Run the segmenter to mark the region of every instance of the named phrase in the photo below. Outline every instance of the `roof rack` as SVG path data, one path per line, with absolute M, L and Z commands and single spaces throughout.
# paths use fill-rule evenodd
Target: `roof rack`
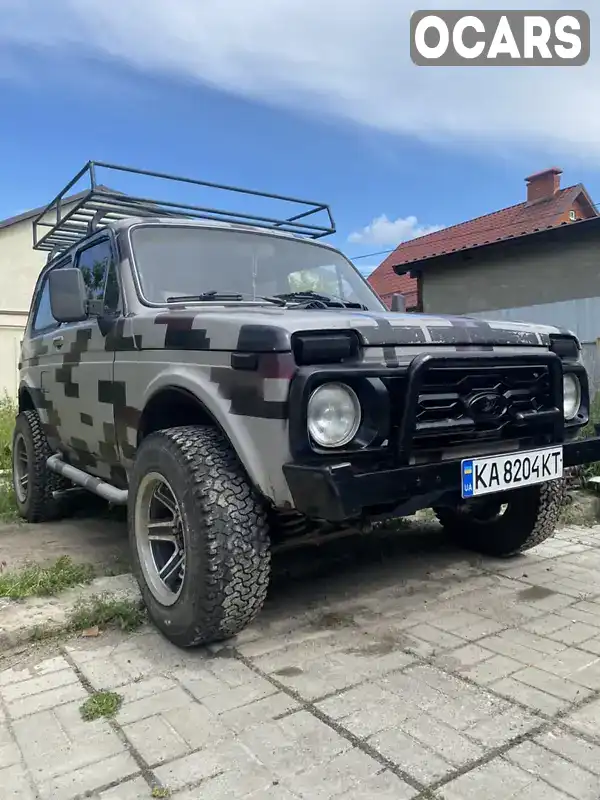
M 280 230 L 314 239 L 335 233 L 335 223 L 328 205 L 275 194 L 217 184 L 178 176 L 98 162 L 89 161 L 33 221 L 33 245 L 36 250 L 49 251 L 50 257 L 74 244 L 109 223 L 131 217 L 162 216 L 189 219 L 201 219 Z M 229 211 L 199 205 L 140 197 L 114 190 L 97 182 L 97 168 L 134 176 L 143 176 L 177 182 L 180 189 L 182 184 L 233 193 L 249 197 L 280 201 L 299 207 L 297 213 L 279 218 L 252 213 Z M 70 197 L 67 193 L 86 177 L 89 183 L 88 188 Z M 321 225 L 306 220 L 317 214 L 325 215 L 325 223 Z

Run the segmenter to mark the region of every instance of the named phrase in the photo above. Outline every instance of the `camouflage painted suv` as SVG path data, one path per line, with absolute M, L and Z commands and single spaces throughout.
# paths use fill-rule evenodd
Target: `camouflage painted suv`
M 600 459 L 600 439 L 578 440 L 577 433 L 588 420 L 588 383 L 576 337 L 550 327 L 390 312 L 343 254 L 315 240 L 335 230 L 328 206 L 211 185 L 207 188 L 250 197 L 251 213 L 228 213 L 200 204 L 156 201 L 107 189 L 96 182 L 99 165 L 90 162 L 34 223 L 34 246 L 51 252 L 37 283 L 22 347 L 18 417 L 14 437 L 14 484 L 21 514 L 33 523 L 63 514 L 70 489 L 79 485 L 117 504 L 127 504 L 133 566 L 151 617 L 165 636 L 184 647 L 232 636 L 257 615 L 267 593 L 271 548 L 372 525 L 374 521 L 433 507 L 447 532 L 463 545 L 500 557 L 531 547 L 552 534 L 564 493 L 564 469 Z M 293 204 L 294 213 L 275 217 L 258 206 L 273 202 Z M 71 200 L 66 193 L 87 176 L 91 187 Z M 176 178 L 186 192 L 206 190 L 208 184 Z M 113 167 L 113 174 L 147 177 L 152 173 Z

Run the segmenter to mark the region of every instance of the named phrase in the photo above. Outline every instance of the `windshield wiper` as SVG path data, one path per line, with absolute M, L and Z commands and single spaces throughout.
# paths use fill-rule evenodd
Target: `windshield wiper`
M 287 293 L 276 294 L 275 297 L 284 301 L 297 301 L 296 305 L 301 306 L 311 306 L 325 308 L 335 307 L 348 308 L 354 308 L 363 310 L 367 310 L 367 306 L 359 302 L 349 301 L 339 296 L 316 292 L 311 290 L 306 290 Z
M 167 297 L 166 303 L 187 302 L 208 302 L 212 301 L 233 302 L 240 302 L 246 299 L 250 299 L 254 301 L 265 301 L 281 307 L 287 306 L 285 300 L 278 297 L 270 297 L 257 295 L 253 295 L 248 293 L 227 293 L 212 290 L 196 295 L 184 295 Z

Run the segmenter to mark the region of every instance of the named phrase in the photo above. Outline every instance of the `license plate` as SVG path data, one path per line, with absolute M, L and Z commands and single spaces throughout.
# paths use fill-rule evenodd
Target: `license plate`
M 497 456 L 462 460 L 462 498 L 468 498 L 530 485 L 563 477 L 563 447 L 554 447 Z

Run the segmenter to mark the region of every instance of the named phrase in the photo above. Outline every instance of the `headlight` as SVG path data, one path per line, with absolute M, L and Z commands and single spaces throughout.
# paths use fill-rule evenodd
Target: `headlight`
M 566 420 L 571 420 L 576 417 L 580 407 L 581 401 L 581 386 L 578 378 L 570 374 L 565 374 L 563 378 L 564 412 L 564 416 Z
M 315 390 L 309 398 L 307 410 L 307 423 L 309 434 L 317 445 L 329 448 L 341 447 L 349 443 L 356 434 L 361 422 L 361 407 L 356 393 L 347 385 L 340 383 L 328 383 L 322 385 Z

